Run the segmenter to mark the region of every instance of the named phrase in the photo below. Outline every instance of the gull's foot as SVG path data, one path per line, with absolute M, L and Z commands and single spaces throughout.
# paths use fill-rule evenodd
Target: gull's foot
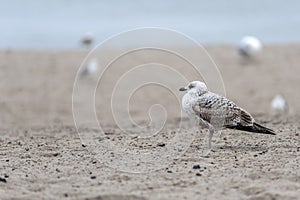
M 212 149 L 207 149 L 207 152 L 205 153 L 204 158 L 209 158 L 210 153 L 216 152 Z

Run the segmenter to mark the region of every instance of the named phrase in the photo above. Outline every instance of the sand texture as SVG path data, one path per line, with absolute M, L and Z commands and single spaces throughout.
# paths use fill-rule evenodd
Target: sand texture
M 110 200 L 128 199 L 132 200 L 149 199 L 299 199 L 300 195 L 300 92 L 299 88 L 300 84 L 300 45 L 266 45 L 262 53 L 251 59 L 243 59 L 237 53 L 235 47 L 224 45 L 207 46 L 206 48 L 217 65 L 224 82 L 227 97 L 251 113 L 262 124 L 275 130 L 276 136 L 248 133 L 232 130 L 223 130 L 221 136 L 215 137 L 212 151 L 205 157 L 202 152 L 208 130 L 199 130 L 192 142 L 181 156 L 173 159 L 168 165 L 149 173 L 131 173 L 115 170 L 123 164 L 121 160 L 105 161 L 83 146 L 74 124 L 72 112 L 72 91 L 77 70 L 88 52 L 82 51 L 26 51 L 4 50 L 0 51 L 0 144 L 0 199 L 77 199 Z M 177 90 L 173 96 L 169 91 L 158 86 L 147 86 L 135 93 L 130 100 L 131 105 L 130 114 L 136 123 L 145 127 L 141 129 L 136 126 L 131 126 L 131 131 L 137 134 L 150 132 L 148 110 L 155 102 L 165 106 L 168 115 L 165 127 L 155 136 L 142 141 L 135 137 L 129 137 L 120 130 L 115 123 L 109 102 L 111 90 L 120 76 L 129 66 L 144 63 L 150 60 L 148 52 L 139 52 L 113 65 L 107 72 L 103 80 L 107 87 L 100 83 L 95 93 L 96 105 L 96 114 L 104 132 L 97 138 L 101 141 L 110 140 L 117 148 L 126 145 L 131 149 L 140 152 L 166 151 L 169 140 L 177 134 L 180 122 L 181 108 L 176 96 L 183 96 Z M 190 80 L 201 79 L 191 68 L 180 62 L 165 55 L 156 54 L 152 52 L 150 56 L 156 56 L 157 62 L 168 64 L 187 76 Z M 276 94 L 280 94 L 288 101 L 289 112 L 276 117 L 269 107 L 271 101 Z M 83 118 L 89 117 L 88 107 L 80 101 L 87 97 L 85 93 L 79 93 L 75 103 Z M 82 122 L 78 127 L 85 135 L 98 135 L 97 129 Z M 190 134 L 194 133 L 187 116 L 183 114 L 181 132 Z M 82 77 L 83 88 L 91 87 L 96 81 L 96 77 Z M 178 88 L 183 86 L 170 76 L 171 88 Z M 200 54 L 199 59 L 203 59 L 203 66 L 210 66 L 209 61 Z M 117 100 L 116 107 L 122 104 L 123 92 Z M 106 54 L 111 55 L 116 52 L 107 49 Z M 146 79 L 149 74 L 144 74 L 140 79 Z M 127 116 L 121 111 L 118 116 Z M 161 114 L 156 119 L 164 118 Z M 192 50 L 185 48 L 187 53 Z M 213 90 L 214 86 L 208 87 Z

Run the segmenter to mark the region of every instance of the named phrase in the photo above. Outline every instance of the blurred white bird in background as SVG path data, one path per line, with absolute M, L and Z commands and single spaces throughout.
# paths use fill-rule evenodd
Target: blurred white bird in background
M 82 37 L 81 41 L 81 45 L 86 48 L 89 49 L 93 43 L 94 41 L 94 37 L 92 33 L 90 32 L 86 32 L 84 36 Z
M 243 37 L 238 46 L 238 50 L 241 55 L 244 56 L 252 56 L 256 53 L 260 51 L 262 48 L 262 44 L 259 39 L 255 38 L 257 37 L 250 36 L 246 36 L 244 37 Z
M 98 63 L 97 59 L 92 59 L 86 63 L 82 69 L 80 73 L 81 76 L 85 76 L 93 74 L 97 72 L 98 68 Z
M 288 106 L 286 101 L 282 96 L 278 94 L 279 95 L 276 95 L 273 99 L 271 103 L 271 108 L 273 113 L 276 114 L 286 114 L 288 111 Z

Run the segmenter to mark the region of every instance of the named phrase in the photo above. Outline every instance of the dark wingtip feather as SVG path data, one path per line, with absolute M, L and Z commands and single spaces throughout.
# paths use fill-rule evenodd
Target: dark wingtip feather
M 259 133 L 263 133 L 267 134 L 276 135 L 275 131 L 273 130 L 263 126 L 255 122 L 253 124 L 253 129 Z
M 253 125 L 254 126 L 243 126 L 239 124 L 240 125 L 234 126 L 227 126 L 227 128 L 240 130 L 249 132 L 260 133 L 265 134 L 276 135 L 275 131 L 266 127 L 263 126 L 259 124 L 254 122 Z

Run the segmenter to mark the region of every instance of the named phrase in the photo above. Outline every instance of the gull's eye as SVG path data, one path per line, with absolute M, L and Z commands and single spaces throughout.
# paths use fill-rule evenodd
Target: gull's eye
M 193 88 L 195 86 L 192 85 L 187 86 L 189 87 L 189 89 Z

